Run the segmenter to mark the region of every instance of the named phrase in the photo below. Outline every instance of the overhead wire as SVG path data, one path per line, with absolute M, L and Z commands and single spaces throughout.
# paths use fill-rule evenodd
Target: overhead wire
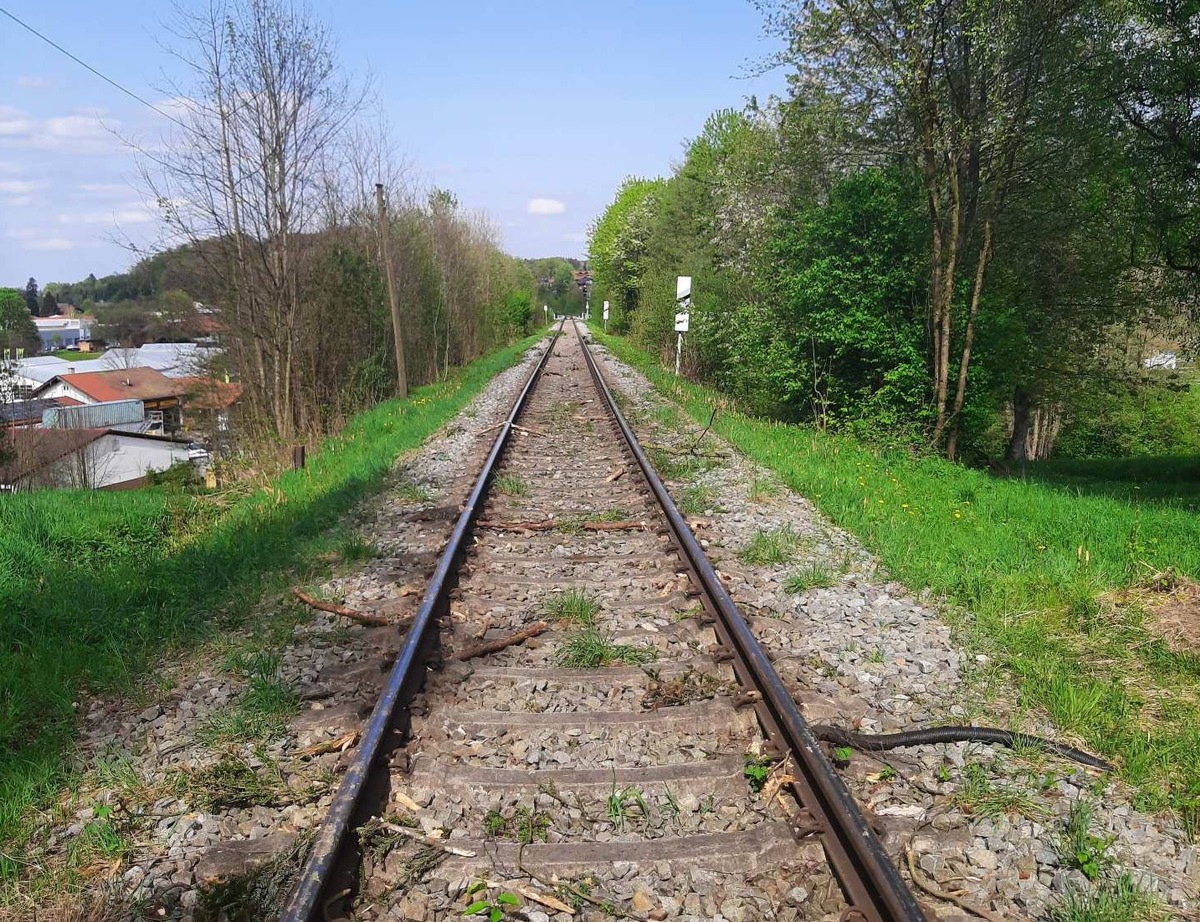
M 126 95 L 186 130 L 190 130 L 186 124 L 148 101 L 137 93 L 127 88 L 78 57 L 45 35 L 4 8 L 0 6 L 0 14 L 2 14 L 90 72 Z

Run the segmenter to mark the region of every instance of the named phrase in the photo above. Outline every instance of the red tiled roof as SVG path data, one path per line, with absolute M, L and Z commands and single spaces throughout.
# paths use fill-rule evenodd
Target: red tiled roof
M 52 399 L 56 405 L 65 407 L 72 406 L 84 406 L 83 402 L 71 397 L 61 396 Z
M 180 396 L 182 389 L 178 382 L 167 377 L 153 368 L 140 367 L 128 369 L 60 375 L 43 385 L 43 390 L 55 381 L 61 381 L 71 386 L 97 402 L 110 402 L 129 399 L 154 400 Z

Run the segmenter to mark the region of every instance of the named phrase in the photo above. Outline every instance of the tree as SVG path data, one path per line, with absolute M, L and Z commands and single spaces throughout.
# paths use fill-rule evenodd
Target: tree
M 1196 194 L 1200 181 L 1200 35 L 1196 29 L 1200 10 L 1195 0 L 1131 0 L 1112 6 L 1114 39 L 1109 79 L 1116 105 L 1124 121 L 1134 129 L 1134 169 L 1142 204 L 1150 220 L 1155 257 L 1164 265 L 1200 278 L 1200 203 Z
M 637 310 L 651 224 L 657 203 L 657 197 L 666 187 L 663 179 L 649 180 L 628 177 L 619 188 L 615 200 L 589 230 L 589 255 L 595 278 L 595 299 L 612 299 L 614 308 L 613 326 L 619 329 L 626 325 Z
M 174 89 L 190 103 L 182 116 L 188 128 L 144 164 L 143 177 L 158 201 L 171 231 L 196 245 L 208 244 L 211 268 L 217 273 L 229 302 L 227 346 L 253 386 L 247 389 L 247 398 L 279 437 L 288 438 L 305 423 L 311 408 L 299 405 L 298 370 L 305 305 L 302 294 L 312 234 L 318 228 L 336 140 L 361 108 L 363 93 L 338 74 L 332 38 L 325 27 L 307 13 L 281 0 L 216 0 L 195 13 L 179 9 L 179 33 L 188 45 L 179 55 L 194 77 L 193 85 Z
M 33 316 L 38 316 L 40 308 L 38 286 L 36 280 L 31 277 L 28 281 L 24 291 L 24 300 L 29 313 Z
M 40 349 L 40 340 L 38 332 L 21 292 L 15 289 L 0 288 L 0 350 L 11 355 L 14 350 L 22 350 L 32 355 Z
M 40 307 L 40 316 L 47 317 L 51 317 L 57 315 L 58 311 L 58 302 L 53 292 L 46 290 L 43 295 Z
M 995 235 L 1031 139 L 1044 127 L 1031 121 L 1040 96 L 1052 91 L 1069 69 L 1059 65 L 1077 56 L 1086 38 L 1082 0 L 837 0 L 827 4 L 781 0 L 761 4 L 772 27 L 790 43 L 784 59 L 796 67 L 793 94 L 831 112 L 828 117 L 848 127 L 847 142 L 861 156 L 884 162 L 899 157 L 915 166 L 923 177 L 929 228 L 929 348 L 930 388 L 935 414 L 931 440 L 954 458 L 988 269 L 998 243 Z

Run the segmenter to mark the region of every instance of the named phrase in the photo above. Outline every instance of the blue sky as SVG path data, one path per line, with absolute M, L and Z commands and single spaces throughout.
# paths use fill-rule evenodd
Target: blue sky
M 424 180 L 453 190 L 465 207 L 484 210 L 500 228 L 505 249 L 519 256 L 584 255 L 586 226 L 603 209 L 623 176 L 663 174 L 711 111 L 783 91 L 784 75 L 746 76 L 777 46 L 763 35 L 759 15 L 748 0 L 609 2 L 602 4 L 444 2 L 316 1 L 310 6 L 336 36 L 341 62 L 354 75 L 370 73 L 399 148 Z M 144 246 L 156 239 L 155 216 L 136 189 L 136 162 L 117 135 L 133 135 L 152 143 L 165 121 L 0 16 L 0 285 L 23 285 L 30 275 L 45 283 L 121 271 L 135 260 L 126 243 Z M 163 48 L 170 5 L 160 0 L 42 0 L 0 0 L 1 6 L 147 100 L 158 102 L 175 63 Z

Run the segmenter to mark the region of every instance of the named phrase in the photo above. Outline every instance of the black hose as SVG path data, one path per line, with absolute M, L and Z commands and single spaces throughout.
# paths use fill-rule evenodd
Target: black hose
M 1084 751 L 1039 737 L 1000 729 L 972 726 L 944 726 L 886 734 L 865 734 L 830 725 L 813 724 L 809 727 L 817 739 L 838 746 L 843 746 L 865 751 L 883 751 L 901 747 L 958 742 L 978 742 L 999 744 L 1011 748 L 1018 745 L 1042 748 L 1089 767 L 1108 772 L 1114 771 L 1113 765 Z

